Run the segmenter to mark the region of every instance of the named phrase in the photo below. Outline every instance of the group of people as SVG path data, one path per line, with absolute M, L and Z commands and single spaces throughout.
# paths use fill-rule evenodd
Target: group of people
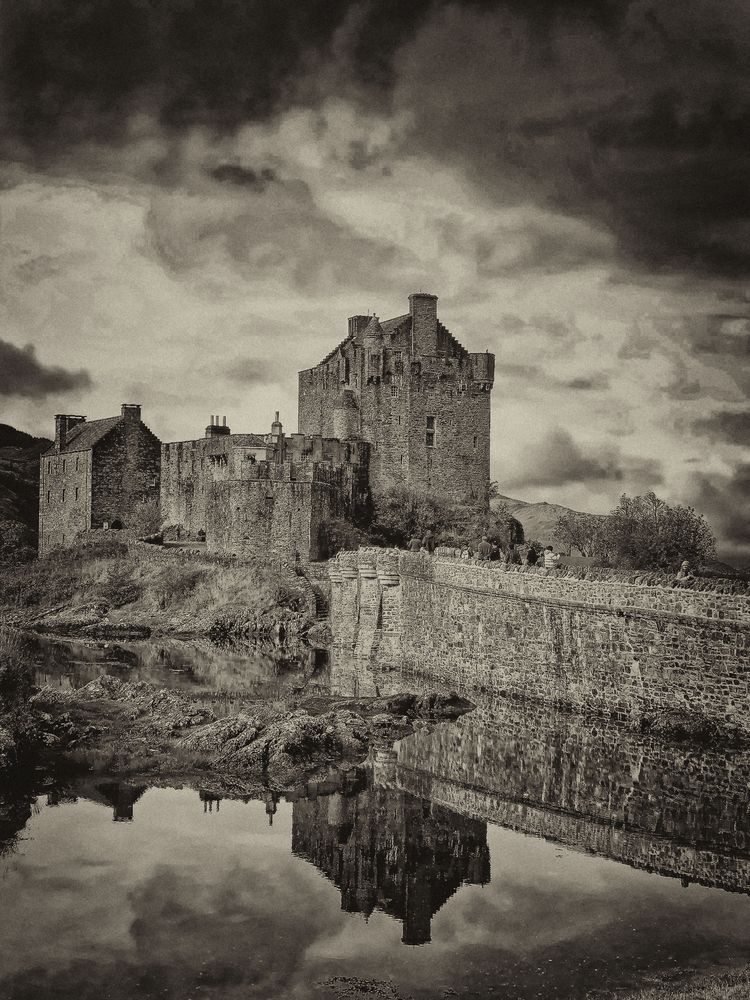
M 541 565 L 548 569 L 554 569 L 559 565 L 560 554 L 555 552 L 550 544 L 539 552 L 532 544 L 524 554 L 521 548 L 512 546 L 505 548 L 492 541 L 484 534 L 477 545 L 467 544 L 461 548 L 460 555 L 462 559 L 476 558 L 482 561 L 497 561 L 521 565 L 525 564 L 531 566 Z M 422 537 L 417 532 L 411 537 L 407 545 L 408 551 L 432 554 L 435 548 L 435 536 L 429 528 Z

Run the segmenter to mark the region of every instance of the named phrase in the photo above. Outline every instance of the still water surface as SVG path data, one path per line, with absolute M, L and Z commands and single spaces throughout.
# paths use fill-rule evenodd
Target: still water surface
M 101 775 L 80 780 L 36 774 L 0 792 L 0 998 L 37 998 L 222 997 L 342 998 L 354 995 L 340 977 L 387 980 L 399 996 L 426 997 L 572 998 L 640 984 L 683 968 L 707 969 L 750 962 L 750 824 L 747 795 L 750 760 L 665 747 L 547 710 L 488 704 L 456 723 L 418 732 L 357 769 L 254 801 L 221 799 L 205 790 L 131 786 Z M 334 661 L 317 680 L 339 690 L 361 682 L 364 668 Z M 370 678 L 369 683 L 399 687 L 398 678 Z M 290 673 L 305 676 L 310 664 L 298 664 Z M 286 676 L 288 665 L 278 665 L 275 683 Z

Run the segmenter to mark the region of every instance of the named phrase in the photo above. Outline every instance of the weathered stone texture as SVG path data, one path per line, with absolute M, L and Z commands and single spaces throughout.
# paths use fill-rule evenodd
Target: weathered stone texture
M 276 561 L 315 560 L 325 556 L 324 526 L 329 521 L 356 514 L 357 508 L 367 496 L 367 469 L 365 452 L 357 449 L 357 462 L 314 461 L 308 458 L 283 462 L 257 462 L 243 467 L 242 478 L 216 482 L 211 486 L 206 510 L 206 542 L 209 551 L 241 556 L 266 557 Z
M 79 453 L 47 454 L 40 458 L 39 514 L 39 553 L 44 554 L 54 548 L 71 545 L 80 534 L 91 526 L 92 451 Z
M 628 720 L 638 719 L 643 713 L 678 707 L 704 713 L 708 718 L 750 730 L 750 599 L 746 595 L 627 584 L 614 580 L 578 580 L 556 577 L 554 572 L 469 564 L 457 559 L 370 550 L 341 554 L 332 564 L 332 625 L 335 641 L 350 641 L 357 655 L 384 655 L 386 648 L 394 661 L 468 691 L 480 689 L 505 695 L 566 705 Z M 374 566 L 377 574 L 388 572 L 391 583 L 379 586 L 380 600 L 369 594 L 364 606 L 361 601 L 360 567 Z M 353 635 L 349 610 L 354 602 L 359 612 Z
M 73 544 L 82 533 L 108 524 L 137 531 L 152 530 L 158 519 L 160 467 L 160 442 L 140 419 L 140 406 L 125 404 L 121 416 L 86 423 L 85 418 L 57 416 L 55 447 L 40 458 L 39 553 L 44 554 L 54 548 Z
M 154 530 L 158 525 L 158 504 L 160 484 L 161 443 L 140 420 L 126 421 L 120 424 L 93 449 L 92 477 L 91 528 L 100 528 L 106 523 L 136 530 Z
M 317 367 L 299 373 L 299 427 L 303 433 L 358 437 L 371 443 L 370 483 L 374 496 L 393 487 L 405 486 L 462 500 L 468 497 L 485 499 L 489 475 L 490 449 L 490 394 L 494 378 L 494 355 L 468 353 L 436 318 L 436 297 L 422 294 L 410 296 L 410 314 L 381 323 L 376 317 L 351 317 L 348 338 Z

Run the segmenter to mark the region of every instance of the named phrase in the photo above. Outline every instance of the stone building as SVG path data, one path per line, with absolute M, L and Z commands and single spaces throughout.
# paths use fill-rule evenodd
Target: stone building
M 270 557 L 284 561 L 325 557 L 325 526 L 328 521 L 357 515 L 369 501 L 369 445 L 360 441 L 342 442 L 336 439 L 300 434 L 285 434 L 277 412 L 269 434 L 231 434 L 225 420 L 212 417 L 204 438 L 162 445 L 161 511 L 163 523 L 178 529 L 182 538 L 205 538 L 208 551 L 247 557 Z
M 490 474 L 490 396 L 494 378 L 494 354 L 468 352 L 437 318 L 437 296 L 421 292 L 409 295 L 410 312 L 382 322 L 377 316 L 350 316 L 347 337 L 317 366 L 299 373 L 299 431 L 311 435 L 333 436 L 341 440 L 363 440 L 371 444 L 370 483 L 373 495 L 400 485 L 460 500 L 468 498 L 486 500 Z
M 162 524 L 180 529 L 181 536 L 193 539 L 206 530 L 206 510 L 211 487 L 216 482 L 242 478 L 242 467 L 257 461 L 273 460 L 279 438 L 283 431 L 277 415 L 270 434 L 232 434 L 226 422 L 226 417 L 211 416 L 203 438 L 161 444 L 161 464 L 162 468 L 160 501 Z
M 54 444 L 40 459 L 39 552 L 44 554 L 54 548 L 73 544 L 83 531 L 107 527 L 146 532 L 157 526 L 160 482 L 160 441 L 141 420 L 141 407 L 135 404 L 122 404 L 121 415 L 93 421 L 77 415 L 56 415 Z
M 282 433 L 273 453 L 265 460 L 244 462 L 235 469 L 235 476 L 215 481 L 210 491 L 206 514 L 206 542 L 209 551 L 247 557 L 257 557 L 282 562 L 327 558 L 326 524 L 344 518 L 354 519 L 369 502 L 368 468 L 370 446 L 360 441 L 345 442 L 300 434 L 284 437 Z

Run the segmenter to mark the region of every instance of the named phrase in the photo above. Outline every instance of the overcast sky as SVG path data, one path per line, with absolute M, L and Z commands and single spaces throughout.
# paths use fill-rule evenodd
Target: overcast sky
M 277 408 L 287 429 L 296 430 L 296 370 L 314 364 L 346 335 L 346 316 L 370 310 L 384 318 L 406 312 L 408 293 L 421 288 L 439 295 L 439 317 L 467 348 L 497 355 L 493 413 L 493 476 L 510 496 L 606 512 L 622 494 L 653 490 L 670 500 L 693 503 L 708 515 L 727 558 L 748 558 L 750 287 L 750 19 L 747 0 L 514 0 L 453 4 L 424 0 L 348 3 L 341 0 L 19 0 L 2 6 L 0 326 L 0 421 L 49 436 L 55 411 L 110 416 L 124 400 L 143 404 L 145 420 L 164 441 L 201 435 L 211 413 L 226 414 L 232 430 L 265 430 Z

